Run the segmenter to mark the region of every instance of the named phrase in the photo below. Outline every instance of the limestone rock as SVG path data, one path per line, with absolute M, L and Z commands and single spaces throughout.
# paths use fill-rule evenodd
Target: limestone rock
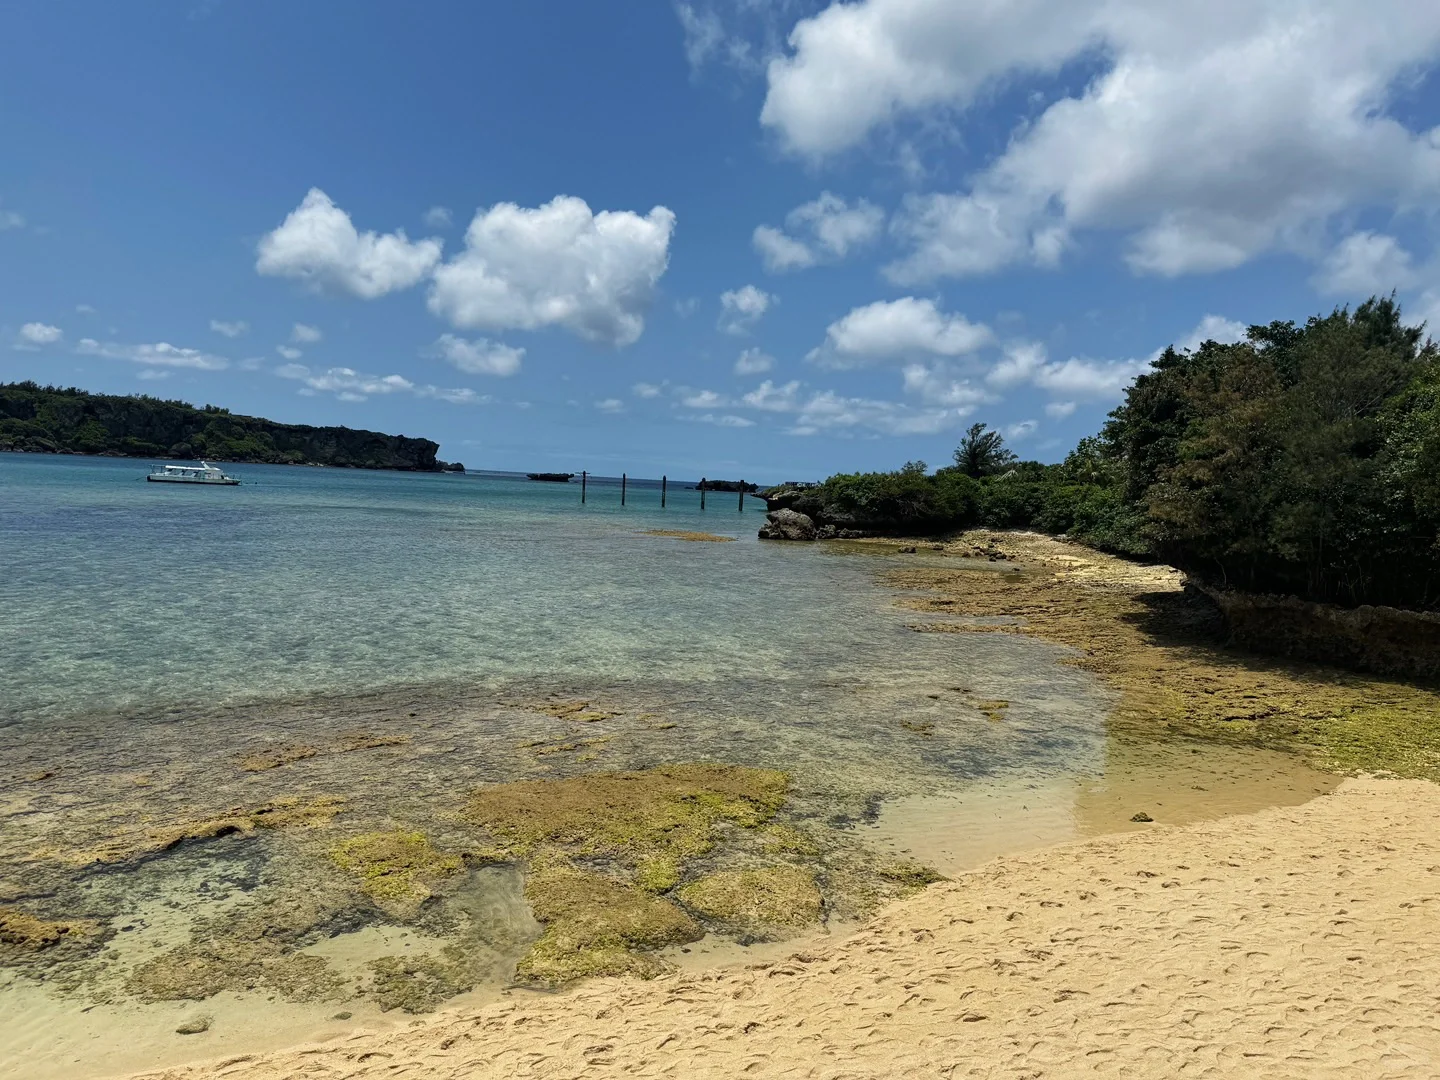
M 809 516 L 790 509 L 781 509 L 768 512 L 766 524 L 760 528 L 759 538 L 799 541 L 814 541 L 817 537 L 817 530 L 814 522 Z

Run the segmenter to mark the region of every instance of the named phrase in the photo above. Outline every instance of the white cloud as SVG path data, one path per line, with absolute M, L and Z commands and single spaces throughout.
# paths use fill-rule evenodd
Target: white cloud
M 1007 426 L 1004 433 L 1007 438 L 1013 441 L 1020 441 L 1032 434 L 1039 426 L 1038 421 L 1031 419 L 1026 419 Z
M 993 395 L 980 386 L 976 386 L 967 379 L 956 376 L 945 364 L 923 364 L 918 363 L 905 366 L 903 370 L 904 388 L 907 392 L 917 395 L 928 405 L 952 408 L 966 414 L 973 411 L 976 406 L 994 401 Z
M 698 298 L 694 297 L 690 297 L 684 299 L 675 301 L 673 305 L 673 309 L 678 317 L 684 319 L 692 316 L 698 307 Z
M 656 206 L 644 217 L 629 211 L 592 212 L 583 199 L 559 196 L 536 209 L 503 202 L 476 214 L 467 231 L 465 251 L 436 269 L 429 299 L 430 310 L 460 328 L 525 329 L 560 326 L 585 339 L 618 347 L 631 344 L 640 338 L 656 284 L 666 270 L 676 215 L 663 206 Z
M 149 368 L 145 368 L 140 371 L 137 376 L 139 379 L 149 381 L 156 381 L 168 378 L 173 373 L 168 370 Z
M 760 374 L 771 370 L 774 364 L 773 358 L 755 346 L 742 351 L 734 365 L 734 374 L 742 376 Z
M 1045 408 L 1054 417 L 1068 416 L 1074 411 L 1078 400 L 1117 401 L 1135 377 L 1148 371 L 1164 350 L 1159 348 L 1144 358 L 1109 360 L 1074 357 L 1061 361 L 1049 361 L 1045 347 L 1041 343 L 1021 341 L 1007 344 L 1000 359 L 987 374 L 986 382 L 999 390 L 1027 384 L 1045 391 L 1058 400 Z M 1197 350 L 1204 341 L 1213 340 L 1223 344 L 1233 343 L 1244 339 L 1246 328 L 1243 324 L 1219 315 L 1207 314 L 1189 333 L 1175 343 L 1178 349 Z
M 25 217 L 17 212 L 0 207 L 0 232 L 12 229 L 24 228 L 26 222 Z
M 1193 351 L 1197 349 L 1207 340 L 1213 340 L 1221 344 L 1232 344 L 1245 339 L 1247 328 L 1246 324 L 1218 315 L 1206 314 L 1192 332 L 1176 344 L 1179 349 Z
M 259 242 L 256 269 L 259 274 L 300 279 L 317 288 L 346 292 L 367 300 L 414 286 L 433 270 L 441 257 L 442 243 L 439 239 L 409 240 L 402 229 L 391 233 L 358 232 L 349 216 L 318 188 L 311 188 L 302 203 L 278 227 Z
M 427 227 L 437 229 L 449 227 L 453 221 L 452 211 L 447 207 L 437 205 L 427 209 L 422 216 L 422 221 Z
M 711 409 L 728 405 L 729 401 L 726 397 L 708 389 L 684 392 L 680 400 L 681 404 L 687 408 L 700 409 Z
M 1320 292 L 1345 295 L 1362 299 L 1374 294 L 1388 294 L 1391 290 L 1407 288 L 1415 283 L 1417 278 L 1411 256 L 1393 236 L 1366 231 L 1349 234 L 1323 261 L 1312 281 Z
M 323 335 L 319 328 L 307 324 L 295 323 L 292 328 L 290 340 L 295 343 L 315 343 L 322 340 Z
M 1286 0 L 1174 0 L 1158 18 L 1153 0 L 1013 0 L 856 0 L 834 4 L 793 27 L 788 54 L 771 61 L 762 120 L 794 152 L 818 157 L 844 150 L 902 119 L 921 125 L 963 125 L 972 107 L 1020 81 L 1043 79 L 1075 64 L 1099 64 L 1101 70 L 1083 89 L 1049 102 L 1015 128 L 1005 149 L 958 192 L 907 199 L 893 228 L 912 250 L 888 270 L 894 281 L 912 283 L 945 275 L 983 273 L 1016 261 L 1053 265 L 1078 229 L 1115 230 L 1129 237 L 1127 261 L 1137 273 L 1169 275 L 1229 269 L 1270 250 L 1308 251 L 1316 234 L 1336 215 L 1367 206 L 1433 210 L 1440 199 L 1440 135 L 1399 120 L 1388 106 L 1440 54 L 1440 13 L 1407 0 L 1333 0 L 1318 6 Z
M 806 268 L 820 263 L 841 260 L 853 249 L 870 243 L 878 237 L 884 223 L 885 211 L 861 198 L 852 204 L 826 190 L 819 197 L 792 210 L 785 219 L 788 233 L 765 225 L 757 227 L 752 237 L 752 244 L 761 256 L 767 270 L 773 273 Z
M 965 410 L 942 408 L 915 409 L 902 403 L 838 395 L 833 391 L 824 391 L 812 395 L 797 412 L 790 434 L 809 435 L 825 431 L 869 430 L 890 436 L 935 434 L 957 426 L 965 415 Z
M 612 414 L 619 413 L 624 411 L 624 404 L 619 398 L 606 398 L 608 399 L 599 400 L 594 403 L 594 407 L 599 411 Z
M 440 335 L 435 344 L 436 353 L 460 370 L 472 374 L 484 374 L 504 377 L 515 374 L 520 368 L 526 349 L 519 347 L 514 347 L 482 338 L 471 341 L 448 333 Z
M 723 332 L 738 335 L 747 334 L 772 305 L 777 302 L 776 298 L 753 285 L 747 284 L 736 290 L 723 292 L 720 297 L 722 312 L 718 325 Z
M 246 357 L 237 363 L 238 368 L 245 371 L 256 371 L 261 369 L 266 366 L 269 362 L 267 358 L 262 356 Z
M 800 407 L 799 396 L 801 384 L 797 379 L 777 387 L 772 380 L 766 379 L 756 389 L 745 394 L 741 400 L 744 406 L 764 411 L 783 412 L 797 411 Z
M 98 309 L 91 305 L 86 303 L 76 304 L 75 311 L 80 314 L 93 315 L 98 313 Z
M 249 331 L 249 323 L 243 320 L 227 321 L 211 319 L 209 325 L 211 330 L 224 336 L 233 339 L 243 335 Z
M 832 368 L 845 368 L 923 355 L 956 357 L 974 352 L 993 341 L 994 334 L 984 324 L 972 324 L 963 315 L 941 313 L 933 300 L 907 297 L 894 301 L 879 301 L 853 310 L 827 328 L 825 343 L 806 358 Z
M 340 400 L 350 402 L 362 402 L 373 396 L 381 396 L 399 393 L 411 394 L 417 397 L 442 400 L 455 404 L 487 404 L 493 399 L 467 388 L 443 388 L 426 384 L 418 384 L 398 374 L 382 376 L 364 374 L 347 367 L 334 367 L 321 371 L 312 370 L 303 364 L 289 363 L 278 367 L 273 371 L 278 377 L 303 382 L 301 394 L 321 392 L 330 393 Z
M 632 393 L 637 397 L 645 399 L 651 399 L 659 397 L 662 392 L 662 387 L 658 385 L 645 382 L 640 382 L 633 385 L 632 389 Z
M 226 358 L 194 349 L 178 347 L 166 343 L 126 345 L 108 342 L 103 343 L 91 338 L 84 338 L 79 341 L 76 347 L 77 354 L 98 356 L 111 359 L 118 359 L 151 366 L 187 368 L 211 371 L 225 370 L 230 364 Z
M 285 345 L 277 345 L 276 352 L 285 359 L 291 361 L 298 360 L 303 354 L 303 350 L 293 347 Z
M 38 348 L 59 342 L 63 336 L 63 331 L 58 327 L 40 322 L 31 322 L 23 325 L 20 329 L 14 348 L 24 351 L 32 351 Z
M 706 423 L 724 427 L 739 428 L 746 428 L 755 426 L 755 421 L 733 414 L 717 414 L 708 413 L 696 415 L 682 415 L 681 419 L 696 422 Z

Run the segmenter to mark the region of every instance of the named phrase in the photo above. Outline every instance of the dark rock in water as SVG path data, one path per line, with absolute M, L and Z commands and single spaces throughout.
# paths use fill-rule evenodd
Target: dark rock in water
M 1153 822 L 1153 818 L 1147 813 L 1142 811 L 1132 815 L 1131 822 L 1146 823 Z
M 814 541 L 817 537 L 817 531 L 813 520 L 806 515 L 789 509 L 771 510 L 767 515 L 767 522 L 759 531 L 759 538 L 799 541 Z
M 466 470 L 462 462 L 455 462 L 451 463 L 445 462 L 439 462 L 440 471 L 445 472 L 464 473 Z
M 898 553 L 905 554 L 915 554 L 919 550 L 914 546 L 903 546 L 898 549 Z
M 209 1030 L 212 1022 L 211 1017 L 204 1015 L 200 1015 L 188 1019 L 175 1029 L 177 1034 L 188 1035 L 203 1033 Z
M 835 526 L 828 524 L 817 526 L 816 539 L 822 540 L 837 539 L 838 532 Z
M 573 473 L 527 473 L 527 478 L 533 481 L 567 483 L 576 475 Z

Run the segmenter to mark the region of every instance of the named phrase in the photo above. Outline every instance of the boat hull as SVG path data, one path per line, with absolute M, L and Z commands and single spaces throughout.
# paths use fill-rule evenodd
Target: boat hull
M 146 481 L 175 484 L 193 484 L 213 486 L 232 486 L 240 484 L 240 480 L 234 478 L 212 479 L 167 476 L 158 474 L 150 474 L 146 476 Z

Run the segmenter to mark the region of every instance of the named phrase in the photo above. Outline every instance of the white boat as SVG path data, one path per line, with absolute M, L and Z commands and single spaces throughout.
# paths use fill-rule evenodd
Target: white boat
M 237 485 L 242 481 L 225 473 L 219 468 L 202 461 L 198 466 L 188 465 L 175 465 L 153 466 L 145 479 L 155 482 L 184 483 L 220 485 Z

